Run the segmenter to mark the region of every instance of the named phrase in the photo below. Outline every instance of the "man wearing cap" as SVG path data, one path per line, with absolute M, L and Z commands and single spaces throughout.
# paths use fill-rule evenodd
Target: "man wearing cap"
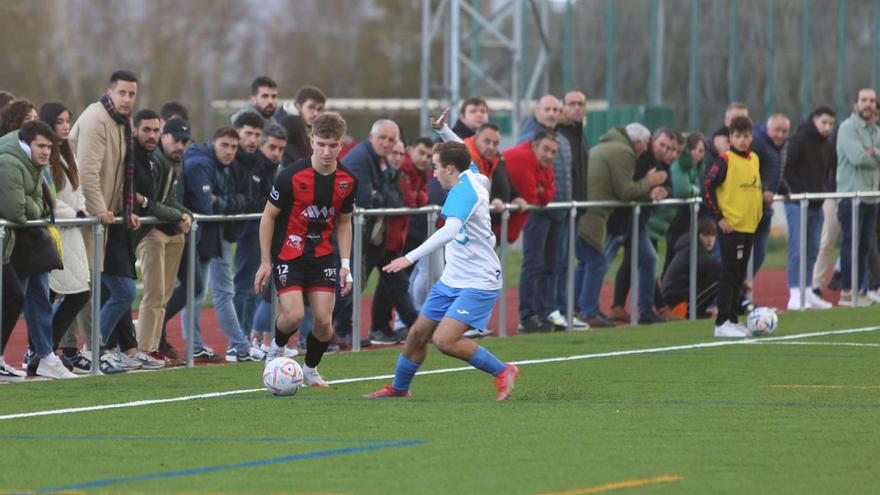
M 145 167 L 139 167 L 135 173 L 137 195 L 136 202 L 142 216 L 154 216 L 165 223 L 157 225 L 145 225 L 138 232 L 137 252 L 142 264 L 143 294 L 137 325 L 137 339 L 140 350 L 155 358 L 171 364 L 174 360 L 158 351 L 166 305 L 171 296 L 185 245 L 184 234 L 189 231 L 192 223 L 192 215 L 182 205 L 180 194 L 182 190 L 182 155 L 191 138 L 189 123 L 181 119 L 173 118 L 165 122 L 159 143 Z

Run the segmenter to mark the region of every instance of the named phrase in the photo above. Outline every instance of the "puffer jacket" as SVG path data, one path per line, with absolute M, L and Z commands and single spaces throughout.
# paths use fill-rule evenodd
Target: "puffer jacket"
M 29 158 L 21 146 L 19 138 L 19 131 L 15 130 L 0 138 L 0 218 L 10 222 L 20 224 L 30 220 L 38 219 L 48 214 L 48 210 L 42 196 L 41 168 Z M 15 243 L 15 229 L 10 229 L 7 233 L 6 244 L 3 253 L 3 264 L 9 262 Z
M 59 294 L 75 294 L 90 290 L 90 273 L 83 234 L 83 230 L 79 227 L 59 227 L 59 233 L 63 247 L 64 257 L 62 270 L 53 270 L 49 275 L 49 286 L 52 291 Z M 77 217 L 77 212 L 82 212 L 87 216 L 85 204 L 85 198 L 80 187 L 74 190 L 70 182 L 65 177 L 65 183 L 57 192 L 55 207 L 55 219 L 72 219 Z M 66 168 L 68 163 L 62 158 L 62 165 Z

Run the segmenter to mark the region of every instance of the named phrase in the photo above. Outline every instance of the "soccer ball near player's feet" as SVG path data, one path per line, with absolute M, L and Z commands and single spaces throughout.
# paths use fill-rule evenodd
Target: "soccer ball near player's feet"
M 778 318 L 776 311 L 772 308 L 764 307 L 757 307 L 750 312 L 747 319 L 747 327 L 753 336 L 768 336 L 773 334 L 777 328 Z
M 299 364 L 292 359 L 283 357 L 278 357 L 267 363 L 263 372 L 263 381 L 266 388 L 276 396 L 290 396 L 295 394 L 303 384 L 303 372 Z

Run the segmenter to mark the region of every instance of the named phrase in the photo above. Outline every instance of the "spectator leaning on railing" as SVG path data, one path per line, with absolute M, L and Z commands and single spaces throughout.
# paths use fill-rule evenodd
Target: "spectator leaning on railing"
M 52 314 L 49 296 L 48 273 L 53 269 L 61 268 L 61 256 L 53 238 L 45 227 L 37 227 L 8 232 L 3 261 L 11 258 L 11 262 L 21 280 L 21 287 L 25 297 L 24 310 L 29 336 L 34 352 L 29 361 L 28 374 L 56 378 L 72 378 L 76 376 L 66 369 L 53 351 L 51 320 Z M 51 205 L 45 201 L 51 201 L 50 182 L 44 181 L 43 168 L 49 165 L 49 160 L 55 137 L 50 127 L 42 121 L 27 122 L 20 130 L 13 131 L 0 138 L 0 217 L 16 224 L 49 216 Z M 19 374 L 4 366 L 2 373 L 9 379 L 21 378 Z M 12 310 L 4 307 L 4 312 Z
M 90 371 L 92 361 L 77 350 L 77 335 L 75 321 L 80 310 L 88 303 L 90 295 L 90 276 L 82 232 L 79 227 L 59 227 L 59 232 L 64 256 L 63 269 L 51 271 L 49 279 L 50 290 L 62 301 L 55 307 L 52 321 L 53 333 L 53 349 L 60 346 L 73 371 L 77 373 L 86 373 Z M 60 219 L 84 218 L 88 216 L 85 207 L 85 200 L 80 185 L 76 158 L 68 140 L 71 122 L 71 113 L 62 103 L 50 102 L 42 105 L 40 109 L 40 120 L 52 126 L 55 137 L 49 167 L 57 193 L 55 200 L 55 218 Z M 88 344 L 91 340 L 91 329 L 82 329 L 83 340 Z
M 519 283 L 520 299 L 519 303 L 520 331 L 525 332 L 552 331 L 552 324 L 547 318 L 553 310 L 554 295 L 547 290 L 555 286 L 552 276 L 557 255 L 558 229 L 562 227 L 551 216 L 539 211 L 531 211 L 523 231 L 523 264 Z M 502 152 L 512 183 L 530 205 L 544 206 L 552 200 L 556 192 L 554 180 L 553 158 L 559 147 L 557 137 L 552 131 L 541 130 L 531 135 L 531 139 Z
M 637 159 L 647 148 L 650 138 L 650 131 L 641 124 L 633 123 L 623 128 L 613 128 L 600 138 L 600 143 L 590 150 L 590 167 L 588 171 L 588 201 L 643 201 L 651 199 L 651 191 L 666 180 L 667 172 L 650 169 L 644 178 L 637 181 L 633 179 Z M 603 280 L 609 266 L 606 260 L 619 249 L 623 236 L 615 234 L 608 235 L 607 221 L 615 207 L 589 207 L 578 221 L 578 237 L 576 247 L 580 252 L 579 258 L 586 260 L 583 285 L 577 305 L 580 318 L 592 327 L 607 327 L 615 325 L 599 311 L 599 295 Z
M 139 218 L 134 212 L 134 148 L 131 127 L 131 118 L 138 89 L 137 77 L 131 71 L 119 70 L 111 75 L 106 93 L 84 110 L 72 127 L 69 139 L 79 162 L 80 178 L 88 212 L 100 218 L 101 223 L 108 225 L 104 237 L 104 254 L 101 267 L 103 284 L 111 296 L 101 307 L 101 330 L 102 346 L 106 346 L 119 320 L 125 312 L 129 311 L 136 294 L 133 248 L 130 229 L 139 228 Z M 101 349 L 101 372 L 108 373 L 121 373 L 122 356 Z M 80 313 L 79 323 L 83 326 L 91 326 L 90 305 Z M 112 225 L 117 214 L 121 214 L 124 225 Z M 90 266 L 92 258 L 91 243 L 85 243 Z M 91 297 L 101 297 L 95 293 Z
M 182 155 L 191 138 L 190 125 L 182 120 L 174 118 L 165 122 L 159 142 L 149 161 L 150 169 L 140 167 L 136 176 L 140 201 L 144 214 L 163 220 L 165 224 L 144 226 L 138 233 L 137 252 L 141 261 L 143 285 L 143 297 L 140 304 L 137 328 L 137 338 L 140 350 L 167 364 L 178 364 L 174 358 L 159 351 L 159 344 L 167 303 L 172 294 L 177 273 L 183 254 L 185 243 L 184 234 L 190 230 L 193 216 L 180 204 L 177 192 L 183 174 Z

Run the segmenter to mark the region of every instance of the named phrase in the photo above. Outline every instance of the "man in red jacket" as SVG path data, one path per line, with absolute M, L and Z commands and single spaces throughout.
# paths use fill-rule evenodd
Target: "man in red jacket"
M 412 302 L 409 292 L 409 277 L 405 271 L 390 273 L 380 271 L 378 284 L 374 295 L 371 314 L 372 322 L 370 338 L 372 344 L 379 345 L 400 343 L 405 337 L 405 332 L 393 332 L 390 326 L 392 305 L 406 327 L 412 326 L 419 314 Z M 427 184 L 425 180 L 423 191 L 402 168 L 407 153 L 403 143 L 398 140 L 387 157 L 387 163 L 391 171 L 390 182 L 388 189 L 388 196 L 395 196 L 394 200 L 389 199 L 389 203 L 398 204 L 402 207 L 411 208 L 427 205 Z M 386 227 L 383 266 L 402 255 L 411 220 L 411 215 L 386 217 Z
M 552 245 L 553 240 L 557 238 L 550 230 L 561 227 L 554 224 L 549 217 L 541 212 L 532 212 L 529 216 L 523 231 L 523 262 L 519 284 L 520 302 L 519 306 L 520 320 L 519 331 L 527 333 L 534 332 L 551 331 L 553 327 L 547 320 L 552 301 L 547 299 L 551 296 L 547 286 L 547 276 L 553 273 L 556 261 L 557 246 Z M 547 130 L 539 130 L 532 139 L 502 152 L 512 184 L 529 205 L 543 206 L 550 202 L 555 194 L 554 176 L 552 162 L 559 145 L 555 133 Z

